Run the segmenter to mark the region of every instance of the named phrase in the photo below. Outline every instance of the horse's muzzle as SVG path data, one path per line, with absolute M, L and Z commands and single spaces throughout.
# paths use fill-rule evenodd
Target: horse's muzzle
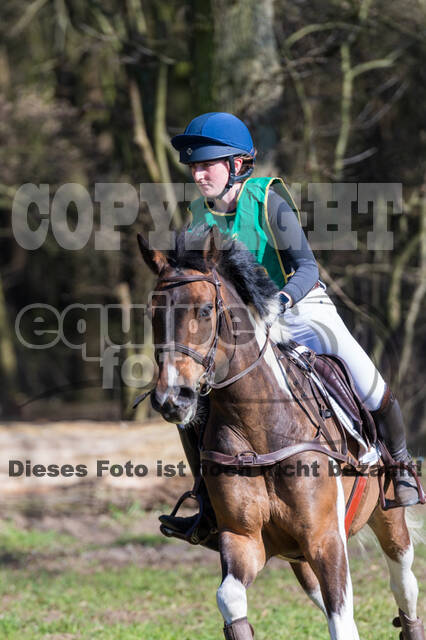
M 167 388 L 166 393 L 155 390 L 151 395 L 151 403 L 154 410 L 159 412 L 165 420 L 175 423 L 180 423 L 185 424 L 191 421 L 195 415 L 197 404 L 197 395 L 195 391 L 189 387 L 186 386 Z

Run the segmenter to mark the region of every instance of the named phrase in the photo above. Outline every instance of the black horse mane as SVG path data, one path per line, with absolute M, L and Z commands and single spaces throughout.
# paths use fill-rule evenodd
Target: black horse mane
M 206 274 L 214 265 L 219 273 L 234 286 L 238 294 L 246 305 L 252 305 L 261 318 L 268 314 L 270 300 L 277 293 L 278 289 L 263 267 L 257 263 L 253 255 L 244 244 L 221 233 L 217 234 L 216 239 L 219 257 L 215 264 L 207 263 L 204 257 L 203 247 L 211 230 L 207 225 L 198 225 L 190 233 L 187 228 L 176 234 L 175 248 L 169 251 L 167 255 L 170 266 L 177 270 L 193 269 Z

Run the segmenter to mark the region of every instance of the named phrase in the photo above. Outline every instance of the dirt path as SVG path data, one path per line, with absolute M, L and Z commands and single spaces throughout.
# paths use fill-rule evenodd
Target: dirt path
M 175 426 L 161 421 L 140 424 L 132 423 L 77 421 L 73 422 L 31 423 L 11 423 L 0 426 L 0 479 L 2 488 L 0 525 L 10 523 L 19 530 L 48 532 L 55 531 L 69 537 L 70 543 L 64 546 L 34 553 L 13 556 L 2 559 L 17 567 L 32 569 L 42 568 L 54 571 L 72 567 L 81 572 L 93 571 L 95 566 L 116 567 L 132 564 L 139 566 L 171 567 L 177 563 L 218 564 L 218 554 L 200 547 L 194 547 L 182 542 L 165 540 L 159 533 L 158 514 L 168 512 L 179 496 L 193 484 L 188 468 L 183 469 L 184 475 L 180 478 L 178 473 L 169 478 L 159 474 L 156 461 L 162 461 L 163 472 L 166 465 L 174 465 L 175 471 L 180 462 L 186 462 Z M 36 465 L 86 465 L 88 475 L 64 477 L 31 476 L 9 477 L 9 460 L 31 461 L 31 470 Z M 96 473 L 97 460 L 110 460 L 110 465 L 117 464 L 123 465 L 130 460 L 134 465 L 143 464 L 148 469 L 144 477 L 122 475 L 114 478 L 108 471 L 99 478 Z M 274 558 L 273 563 L 282 566 L 282 561 Z M 181 515 L 192 513 L 188 510 Z
M 152 508 L 156 502 L 166 502 L 191 484 L 190 475 L 175 426 L 161 421 L 147 423 L 119 422 L 104 423 L 83 421 L 68 422 L 38 423 L 7 423 L 0 427 L 0 478 L 3 498 L 7 503 L 19 505 L 21 501 L 28 502 L 28 497 L 44 499 L 47 505 L 52 505 L 59 496 L 65 503 L 76 490 L 82 494 L 83 501 L 91 495 L 109 501 L 116 492 L 118 501 L 126 499 L 126 495 L 136 491 L 144 508 Z M 57 477 L 51 477 L 35 465 L 57 465 Z M 11 476 L 9 472 L 9 464 L 13 473 L 23 471 L 22 475 Z M 98 468 L 100 461 L 110 461 L 104 464 L 105 470 Z M 31 466 L 31 475 L 27 475 L 27 460 Z M 77 477 L 77 464 L 84 476 Z M 130 461 L 132 466 L 124 468 L 125 463 Z M 164 477 L 167 472 L 172 477 Z M 181 462 L 180 470 L 176 467 Z
M 180 478 L 177 465 L 186 462 L 175 426 L 159 421 L 144 423 L 104 423 L 84 421 L 48 423 L 8 423 L 0 426 L 0 479 L 2 490 L 0 527 L 7 522 L 20 530 L 45 532 L 54 531 L 69 537 L 70 543 L 63 548 L 7 557 L 2 560 L 18 568 L 58 571 L 71 566 L 82 573 L 94 570 L 95 566 L 118 567 L 126 565 L 168 567 L 177 562 L 218 563 L 218 555 L 203 548 L 161 538 L 159 531 L 158 515 L 169 510 L 179 496 L 193 484 L 188 468 L 181 467 L 183 474 Z M 75 469 L 77 465 L 85 465 L 88 474 L 83 477 L 58 475 L 57 477 L 25 475 L 26 461 L 30 461 L 33 472 L 35 465 L 71 465 Z M 119 477 L 114 477 L 109 471 L 97 476 L 97 464 L 98 460 L 110 460 L 109 469 L 115 464 L 123 466 L 129 460 L 134 466 L 143 464 L 147 471 L 145 476 L 126 475 L 126 471 Z M 25 473 L 17 478 L 9 476 L 9 462 L 14 460 L 23 463 Z M 175 475 L 168 477 L 164 476 L 165 465 L 174 465 Z M 183 515 L 192 513 L 188 508 Z

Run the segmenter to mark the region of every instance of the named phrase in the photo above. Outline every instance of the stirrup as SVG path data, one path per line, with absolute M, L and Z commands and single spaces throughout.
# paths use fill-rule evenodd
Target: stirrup
M 181 532 L 170 528 L 163 524 L 160 525 L 160 531 L 167 537 L 176 537 L 195 545 L 200 543 L 196 530 L 201 520 L 203 513 L 203 502 L 200 495 L 195 494 L 193 490 L 192 490 L 184 493 L 178 500 L 172 511 L 168 517 L 175 517 L 183 502 L 189 499 L 193 499 L 197 501 L 199 507 L 199 511 L 196 515 L 195 520 L 185 532 Z
M 177 502 L 174 508 L 168 517 L 175 517 L 183 502 L 189 499 L 193 499 L 197 501 L 199 508 L 199 512 L 188 519 L 196 518 L 185 532 L 170 528 L 164 522 L 160 526 L 161 533 L 167 537 L 175 537 L 195 545 L 208 543 L 211 537 L 219 532 L 209 518 L 204 513 L 204 503 L 202 497 L 196 491 L 197 481 L 193 489 L 184 493 Z M 208 530 L 206 535 L 201 538 L 200 535 L 199 526 L 204 517 L 208 523 Z M 214 544 L 212 548 L 217 547 Z
M 380 497 L 381 506 L 383 510 L 388 510 L 394 508 L 400 508 L 412 506 L 416 504 L 426 504 L 426 495 L 418 476 L 414 464 L 410 464 L 402 461 L 395 461 L 381 443 L 380 449 L 382 454 L 382 458 L 385 465 L 378 477 Z M 398 468 L 401 470 L 406 470 L 412 477 L 415 481 L 419 498 L 414 502 L 407 504 L 402 504 L 396 500 L 390 500 L 385 497 L 385 493 L 382 482 L 381 475 L 385 475 L 387 479 L 391 479 L 394 483 L 397 478 L 390 478 L 389 470 L 393 468 Z

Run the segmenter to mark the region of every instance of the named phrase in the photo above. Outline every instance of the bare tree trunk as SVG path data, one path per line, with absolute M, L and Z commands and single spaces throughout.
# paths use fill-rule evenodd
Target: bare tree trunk
M 237 0 L 231 3 L 227 0 L 213 0 L 214 33 L 215 45 L 215 80 L 218 102 L 221 109 L 246 115 L 267 110 L 276 104 L 282 94 L 282 76 L 274 33 L 274 15 L 273 0 Z
M 199 113 L 208 112 L 214 110 L 217 99 L 213 77 L 214 43 L 212 4 L 210 0 L 191 0 L 191 14 L 192 34 L 191 51 L 194 68 L 194 76 L 192 84 L 192 93 L 194 97 L 194 114 Z
M 339 136 L 337 142 L 335 151 L 334 172 L 334 176 L 337 181 L 341 180 L 343 176 L 344 158 L 348 143 L 351 123 L 351 108 L 352 98 L 353 76 L 351 69 L 350 54 L 350 48 L 349 43 L 345 42 L 341 46 L 342 89 L 341 104 L 341 119 Z
M 416 336 L 415 333 L 416 322 L 421 312 L 422 304 L 426 294 L 426 197 L 423 197 L 420 209 L 420 253 L 419 276 L 419 283 L 414 292 L 410 305 L 405 324 L 405 331 L 404 342 L 400 361 L 399 374 L 401 379 L 406 375 L 411 361 Z
M 2 414 L 7 413 L 16 409 L 16 404 L 14 397 L 16 391 L 17 373 L 17 362 L 6 304 L 3 289 L 2 277 L 0 275 L 0 370 L 2 382 L 1 404 Z

